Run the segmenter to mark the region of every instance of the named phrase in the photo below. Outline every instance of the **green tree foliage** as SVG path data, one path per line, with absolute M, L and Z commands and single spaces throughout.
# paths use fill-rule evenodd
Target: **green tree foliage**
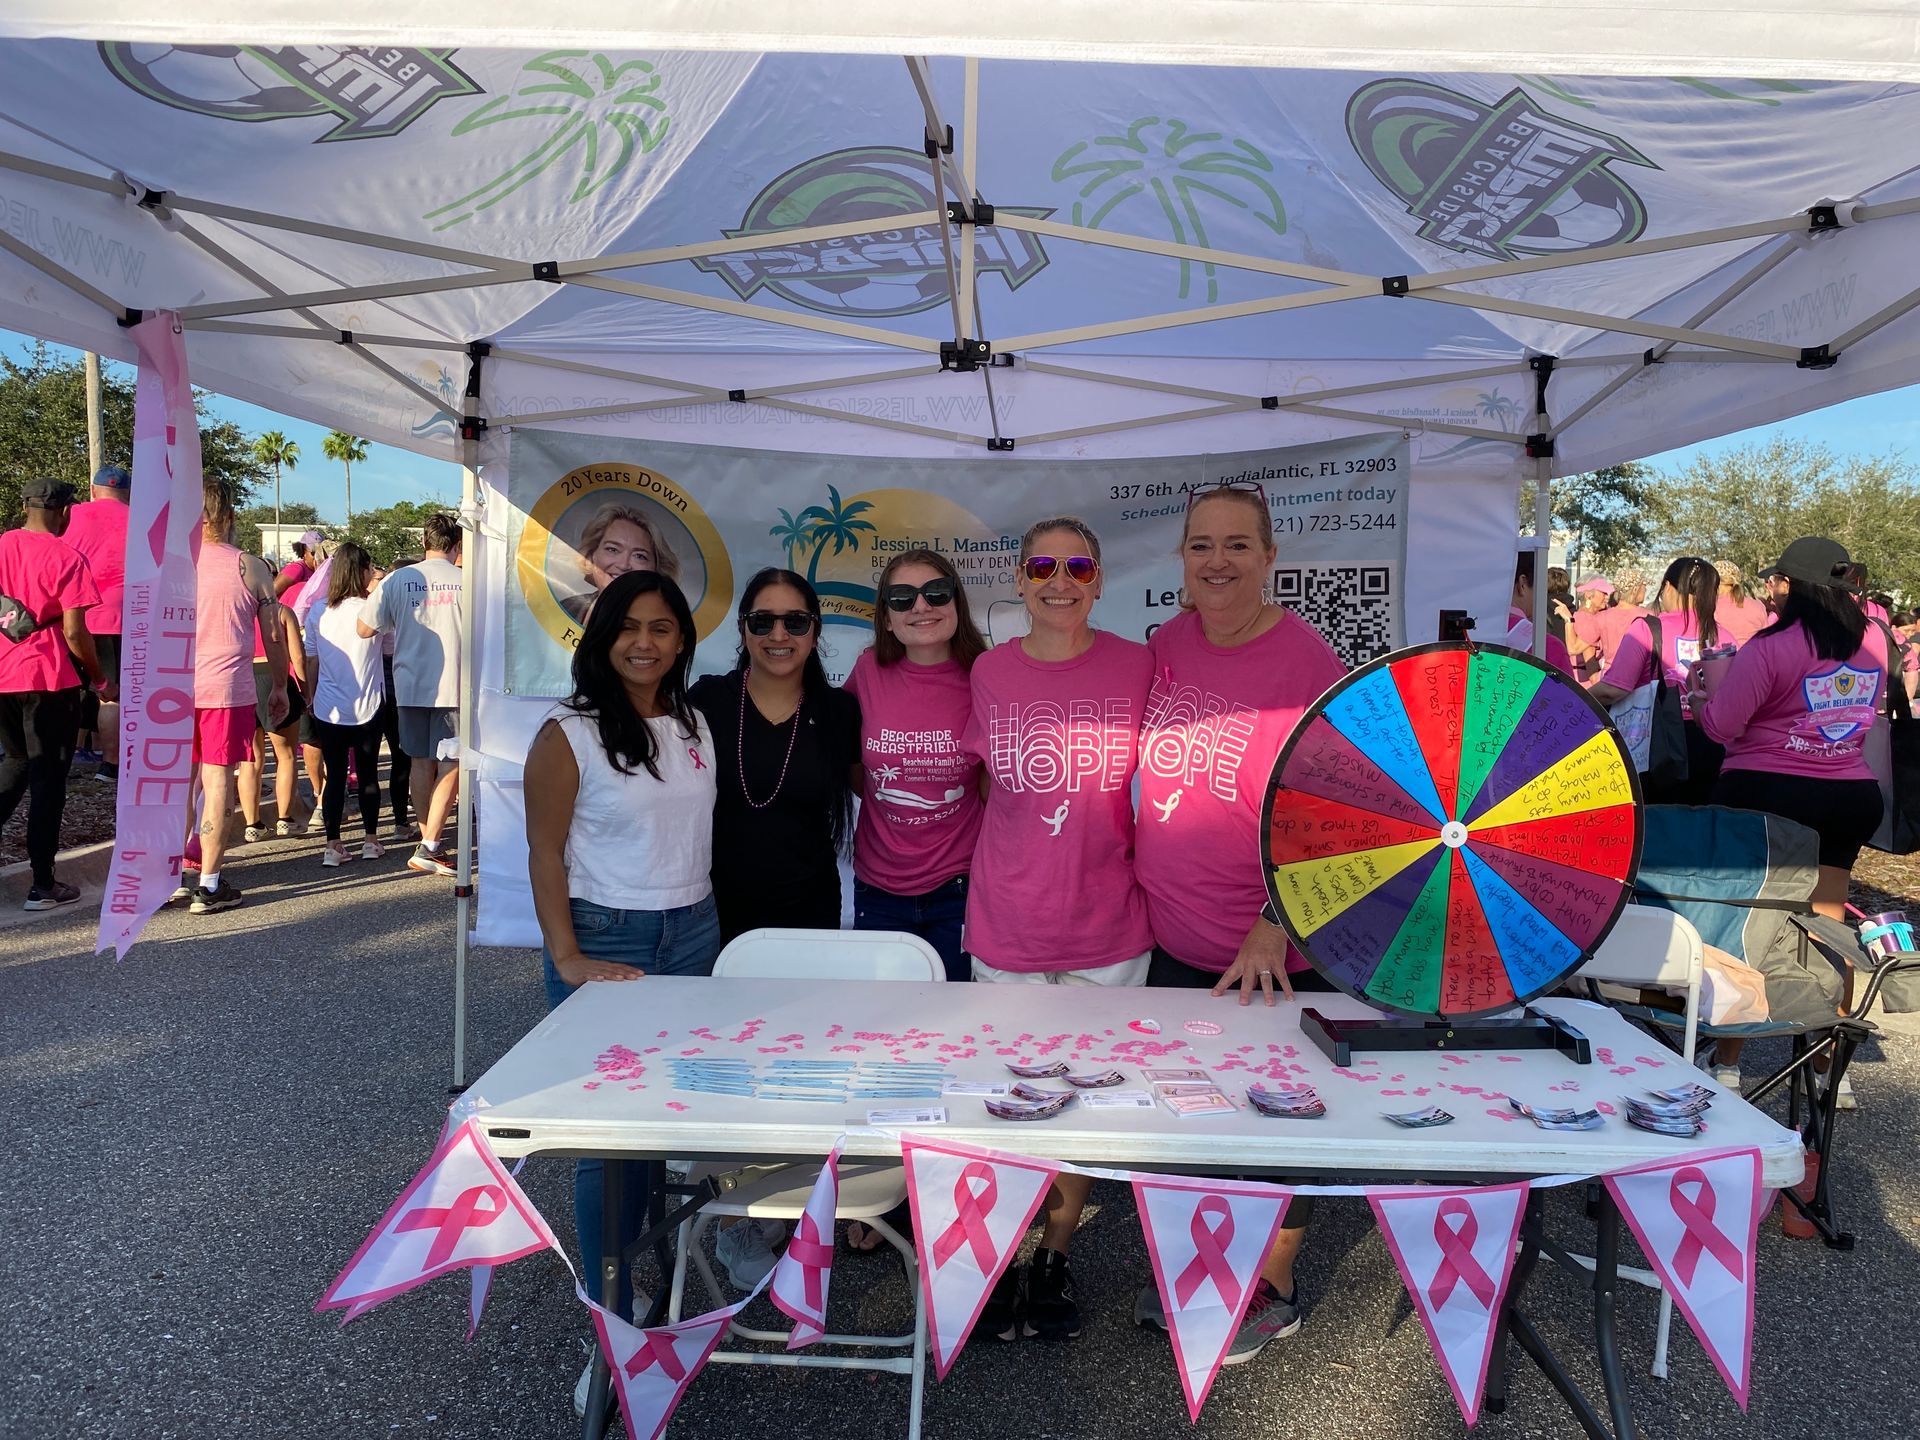
M 1920 532 L 1920 471 L 1900 456 L 1839 456 L 1825 446 L 1789 439 L 1777 439 L 1709 456 L 1697 456 L 1682 469 L 1658 477 L 1659 513 L 1653 555 L 1692 554 L 1736 561 L 1750 577 L 1773 560 L 1791 539 L 1810 534 L 1832 537 L 1868 566 L 1871 588 L 1920 597 L 1920 557 L 1912 541 Z
M 349 525 L 353 518 L 351 502 L 351 471 L 353 464 L 364 462 L 368 453 L 367 441 L 334 429 L 323 439 L 322 448 L 326 458 L 340 462 L 345 468 L 345 507 Z
M 1605 567 L 1642 554 L 1652 539 L 1652 522 L 1657 516 L 1649 467 L 1633 462 L 1555 480 L 1552 485 L 1553 529 L 1570 534 L 1569 558 L 1587 567 Z M 1520 531 L 1532 533 L 1537 492 L 1530 481 L 1521 488 Z
M 249 506 L 236 513 L 236 544 L 244 553 L 264 555 L 261 527 L 275 523 L 274 506 L 269 503 Z M 286 502 L 280 508 L 281 524 L 321 529 L 324 534 L 326 527 L 314 505 L 306 502 Z
M 446 502 L 428 500 L 419 502 L 404 502 L 354 515 L 346 527 L 343 538 L 365 547 L 377 565 L 384 569 L 421 558 L 424 550 L 421 531 L 427 518 L 436 513 L 451 513 L 458 507 Z
M 74 483 L 83 497 L 91 477 L 88 459 L 84 363 L 78 355 L 61 361 L 44 345 L 37 345 L 23 364 L 0 355 L 0 527 L 9 528 L 20 524 L 19 488 L 26 479 L 48 475 Z M 270 473 L 251 454 L 251 438 L 230 421 L 208 422 L 203 396 L 195 396 L 201 415 L 202 458 L 207 479 L 226 487 L 237 505 L 243 504 Z M 134 389 L 133 373 L 121 366 L 105 365 L 102 380 L 104 461 L 131 466 Z

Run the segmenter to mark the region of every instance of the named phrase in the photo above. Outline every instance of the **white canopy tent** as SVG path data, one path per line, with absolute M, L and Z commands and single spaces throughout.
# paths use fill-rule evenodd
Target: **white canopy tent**
M 1425 639 L 1442 603 L 1497 617 L 1505 607 L 1518 483 L 1598 467 L 1920 380 L 1920 292 L 1908 273 L 1920 224 L 1920 4 L 1287 4 L 974 5 L 958 18 L 828 6 L 654 5 L 644 31 L 604 2 L 574 7 L 568 32 L 529 32 L 520 6 L 262 2 L 244 20 L 197 0 L 167 11 L 23 0 L 0 15 L 0 325 L 130 359 L 122 321 L 162 307 L 182 315 L 197 384 L 474 469 L 502 458 L 510 425 L 792 450 L 798 419 L 813 450 L 932 459 L 1008 452 L 1081 458 L 1233 452 L 1401 427 L 1413 432 L 1415 548 L 1408 558 L 1408 635 Z

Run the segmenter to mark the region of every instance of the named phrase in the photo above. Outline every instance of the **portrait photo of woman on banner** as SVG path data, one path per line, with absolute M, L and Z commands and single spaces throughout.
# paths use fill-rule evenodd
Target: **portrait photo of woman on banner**
M 603 503 L 592 512 L 573 549 L 581 579 L 589 589 L 564 596 L 560 604 L 567 614 L 583 623 L 596 598 L 613 578 L 624 573 L 652 571 L 678 581 L 681 567 L 677 554 L 639 504 L 617 499 Z M 550 570 L 565 566 L 565 557 L 556 554 L 550 561 Z M 558 590 L 560 580 L 549 575 Z

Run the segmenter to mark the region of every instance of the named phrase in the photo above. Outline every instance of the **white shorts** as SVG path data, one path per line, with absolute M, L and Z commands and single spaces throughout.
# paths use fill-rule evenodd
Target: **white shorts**
M 1102 966 L 1074 970 L 1025 972 L 997 969 L 977 957 L 972 957 L 972 979 L 977 982 L 1015 984 L 1088 985 L 1106 987 L 1143 986 L 1147 978 L 1152 951 L 1129 959 Z

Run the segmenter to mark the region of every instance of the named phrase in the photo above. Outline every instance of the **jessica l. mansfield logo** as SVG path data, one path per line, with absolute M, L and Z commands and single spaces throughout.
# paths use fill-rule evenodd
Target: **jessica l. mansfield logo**
M 861 145 L 812 158 L 778 176 L 752 199 L 739 227 L 724 231 L 728 239 L 768 234 L 767 247 L 694 260 L 699 270 L 720 276 L 742 300 L 765 288 L 800 307 L 835 316 L 904 316 L 946 303 L 948 284 L 940 225 L 888 226 L 888 219 L 936 208 L 927 161 L 923 154 L 895 147 Z M 1001 276 L 1015 290 L 1048 264 L 1038 238 L 1002 227 L 981 226 L 975 232 L 977 269 Z M 782 241 L 773 232 L 856 221 L 874 221 L 872 232 L 826 240 Z M 1002 206 L 1003 212 L 1044 219 L 1050 209 Z
M 333 141 L 386 137 L 401 132 L 441 99 L 480 93 L 480 88 L 451 62 L 452 50 L 386 46 L 182 46 L 111 42 L 98 46 L 104 63 L 124 84 L 150 99 L 192 113 L 247 123 L 331 116 L 339 122 L 318 139 Z
M 1616 163 L 1659 168 L 1618 136 L 1548 113 L 1519 87 L 1492 104 L 1429 83 L 1397 78 L 1370 83 L 1351 96 L 1347 111 L 1347 133 L 1361 159 L 1420 221 L 1419 236 L 1456 251 L 1501 260 L 1607 246 L 1636 239 L 1645 231 L 1647 216 L 1641 197 L 1609 168 Z

